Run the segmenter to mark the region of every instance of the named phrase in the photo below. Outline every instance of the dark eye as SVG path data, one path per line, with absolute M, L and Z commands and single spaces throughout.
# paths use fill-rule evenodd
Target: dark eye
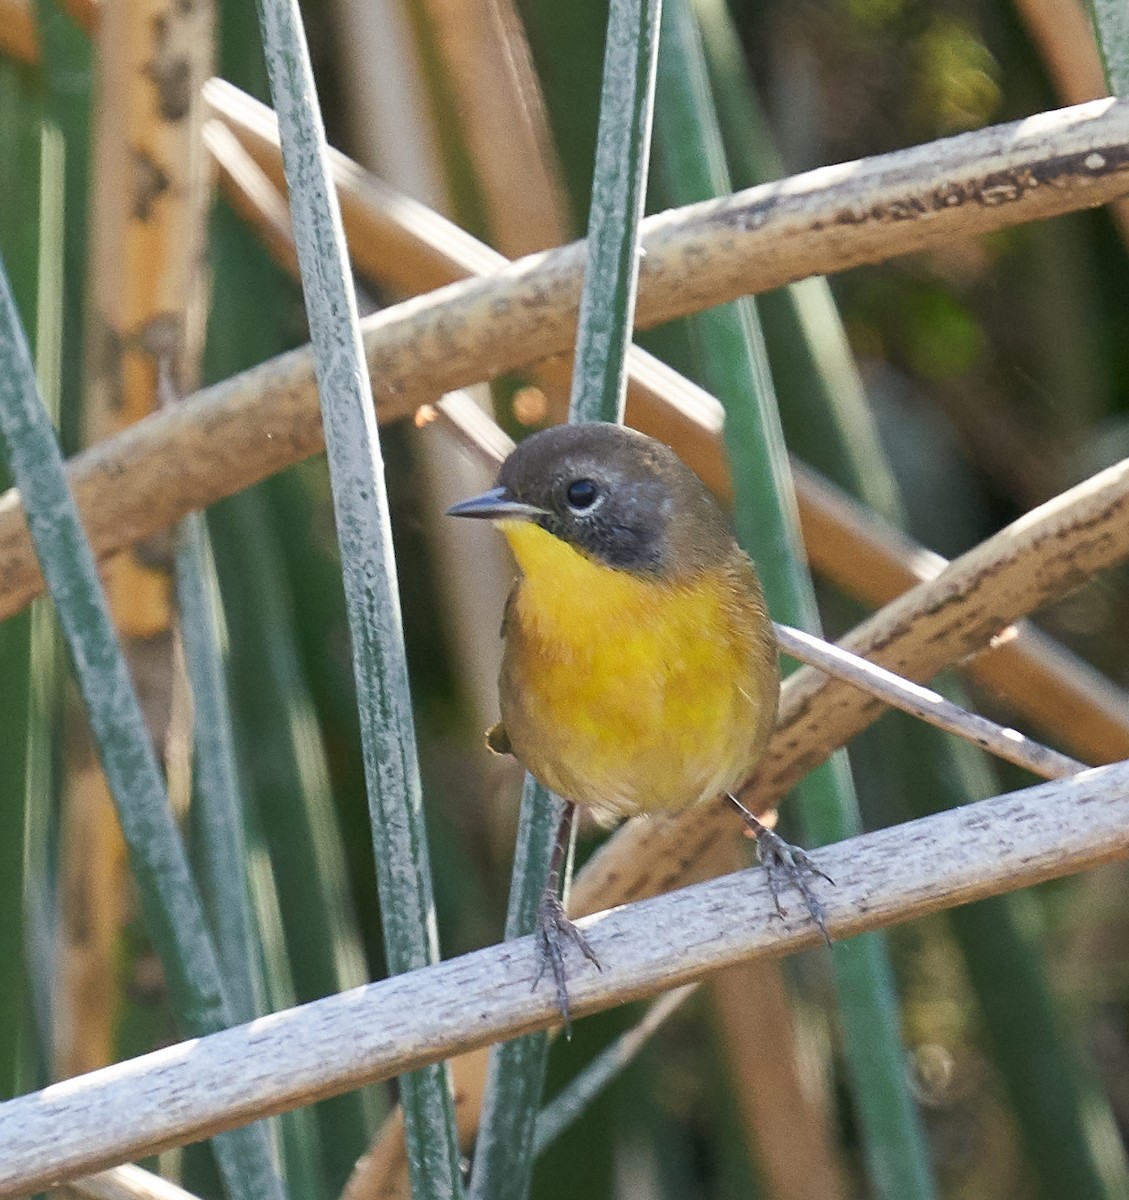
M 591 479 L 579 479 L 570 483 L 566 491 L 566 498 L 570 507 L 577 511 L 582 511 L 591 507 L 596 501 L 598 494 L 598 487 Z

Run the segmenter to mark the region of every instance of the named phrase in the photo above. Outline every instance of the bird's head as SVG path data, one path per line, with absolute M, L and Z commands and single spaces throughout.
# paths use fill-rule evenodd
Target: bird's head
M 733 538 L 722 512 L 705 486 L 666 445 L 633 430 L 614 424 L 560 425 L 531 435 L 518 445 L 501 466 L 496 488 L 448 508 L 449 515 L 490 519 L 508 532 L 520 525 L 534 525 L 598 563 L 633 573 L 672 578 L 715 566 L 734 550 Z

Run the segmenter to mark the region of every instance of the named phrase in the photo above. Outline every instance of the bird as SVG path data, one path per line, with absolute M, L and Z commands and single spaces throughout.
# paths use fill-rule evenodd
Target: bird
M 719 799 L 736 807 L 756 838 L 779 914 L 781 881 L 795 883 L 826 938 L 821 909 L 808 884 L 812 872 L 828 878 L 806 853 L 767 828 L 736 797 L 763 755 L 776 719 L 780 680 L 777 645 L 756 567 L 735 541 L 728 519 L 704 483 L 664 443 L 619 424 L 593 422 L 549 427 L 525 437 L 503 462 L 494 488 L 449 507 L 448 515 L 491 520 L 506 538 L 519 570 L 501 622 L 504 645 L 499 680 L 500 722 L 486 733 L 491 750 L 513 754 L 535 779 L 566 802 L 539 916 L 541 970 L 550 965 L 566 1029 L 570 1019 L 564 949 L 570 941 L 597 966 L 601 965 L 582 933 L 568 920 L 559 897 L 560 870 L 578 808 L 605 826 L 639 814 L 679 811 Z

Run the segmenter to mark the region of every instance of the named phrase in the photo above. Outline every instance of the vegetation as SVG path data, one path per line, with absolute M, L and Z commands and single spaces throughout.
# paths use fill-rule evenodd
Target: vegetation
M 530 990 L 533 957 L 520 946 L 447 962 L 526 930 L 551 831 L 515 763 L 488 755 L 480 732 L 496 718 L 497 625 L 512 569 L 490 529 L 447 528 L 443 507 L 486 486 L 513 437 L 567 414 L 583 272 L 582 238 L 592 195 L 647 178 L 646 150 L 635 137 L 630 171 L 596 153 L 599 108 L 612 132 L 646 128 L 646 53 L 629 40 L 643 90 L 601 87 L 607 0 L 306 5 L 302 11 L 321 107 L 305 81 L 303 33 L 286 3 L 0 0 L 0 426 L 12 490 L 0 504 L 0 899 L 0 1100 L 273 1012 L 284 1017 L 0 1110 L 0 1196 L 145 1155 L 144 1171 L 107 1171 L 67 1184 L 80 1196 L 162 1195 L 157 1173 L 199 1197 L 536 1196 L 1129 1198 L 1125 766 L 1050 784 L 804 667 L 787 679 L 777 739 L 747 799 L 817 852 L 837 884 L 826 892 L 831 952 L 799 920 L 775 918 L 757 871 L 599 920 L 607 969 L 580 982 L 573 1039 L 553 1038 L 551 989 Z M 641 231 L 636 343 L 617 370 L 580 337 L 580 398 L 613 415 L 626 371 L 627 421 L 670 442 L 732 507 L 738 535 L 760 561 L 776 619 L 815 630 L 1091 765 L 1128 760 L 1129 482 L 1128 99 L 1066 109 L 1126 87 L 1127 36 L 1115 4 L 894 0 L 663 0 L 648 207 Z M 737 824 L 721 810 L 582 835 L 572 905 L 588 914 L 738 870 L 749 857 Z M 596 323 L 628 320 L 630 286 L 619 276 Z M 294 1007 L 417 968 L 419 974 L 293 1014 Z M 630 248 L 629 200 L 612 204 L 611 235 Z M 342 228 L 363 319 L 355 326 Z

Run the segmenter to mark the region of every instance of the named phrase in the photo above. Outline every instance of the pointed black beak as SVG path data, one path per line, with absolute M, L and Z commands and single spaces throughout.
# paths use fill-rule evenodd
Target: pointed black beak
M 545 514 L 545 510 L 514 499 L 506 488 L 499 486 L 479 495 L 457 503 L 446 509 L 446 515 L 474 518 L 492 519 L 533 520 Z

